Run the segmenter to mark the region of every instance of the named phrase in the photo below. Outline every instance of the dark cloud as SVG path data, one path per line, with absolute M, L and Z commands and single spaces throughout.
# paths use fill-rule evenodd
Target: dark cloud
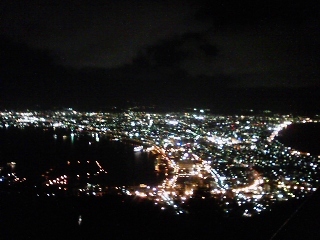
M 2 101 L 9 102 L 19 101 L 28 104 L 40 102 L 49 104 L 68 103 L 72 105 L 81 104 L 93 106 L 99 106 L 132 100 L 145 102 L 192 105 L 237 106 L 258 102 L 261 95 L 261 102 L 266 102 L 272 91 L 280 99 L 288 98 L 301 88 L 319 88 L 320 43 L 319 22 L 319 4 L 303 1 L 294 2 L 282 1 L 216 1 L 98 1 L 92 3 L 81 1 L 74 3 L 62 1 L 41 2 L 31 0 L 27 2 L 0 2 L 1 15 L 0 28 L 2 36 L 11 37 L 1 41 L 1 86 L 3 90 Z M 295 94 L 300 101 L 303 95 Z M 283 89 L 282 93 L 273 89 Z
M 226 26 L 238 27 L 244 25 L 259 25 L 263 27 L 270 24 L 275 25 L 281 24 L 296 25 L 306 21 L 311 18 L 318 17 L 319 15 L 319 3 L 316 1 L 303 1 L 299 0 L 294 2 L 290 1 L 277 0 L 261 1 L 253 1 L 247 0 L 241 1 L 219 0 L 217 1 L 202 1 L 202 5 L 195 15 L 195 19 L 204 22 L 211 22 L 216 27 L 228 27 Z
M 52 1 L 42 2 L 31 0 L 27 2 L 17 1 L 8 3 L 2 2 L 1 7 L 2 11 L 0 26 L 3 33 L 15 38 L 22 39 L 34 47 L 53 50 L 63 57 L 65 64 L 78 67 L 117 67 L 123 64 L 129 63 L 141 47 L 156 42 L 160 39 L 164 39 L 190 31 L 198 26 L 188 20 L 195 10 L 191 9 L 192 4 L 187 1 L 176 1 L 172 4 L 168 1 L 127 1 L 123 0 L 115 1 L 97 1 L 93 3 L 86 1 Z
M 128 64 L 118 68 L 107 69 L 103 68 L 86 68 L 80 69 L 68 68 L 57 64 L 58 62 L 50 53 L 37 50 L 29 47 L 25 44 L 5 40 L 1 46 L 1 51 L 6 53 L 2 59 L 3 66 L 0 73 L 0 107 L 22 107 L 27 108 L 39 105 L 43 107 L 62 106 L 70 106 L 80 109 L 87 109 L 92 110 L 114 105 L 118 106 L 135 103 L 149 105 L 156 104 L 167 108 L 192 107 L 210 107 L 213 112 L 232 111 L 243 108 L 252 108 L 280 110 L 286 110 L 299 109 L 304 111 L 316 108 L 319 100 L 318 88 L 288 88 L 286 83 L 286 88 L 280 87 L 278 83 L 274 82 L 275 89 L 261 84 L 271 81 L 264 80 L 260 82 L 255 80 L 265 77 L 264 75 L 230 75 L 225 74 L 213 76 L 201 75 L 191 75 L 182 69 L 169 66 Z M 285 75 L 280 77 L 288 79 Z
M 21 76 L 25 77 L 30 76 L 34 76 L 37 74 L 46 74 L 48 70 L 46 66 L 53 66 L 59 62 L 59 57 L 54 55 L 53 53 L 47 50 L 38 49 L 30 48 L 26 43 L 22 42 L 15 41 L 5 36 L 0 36 L 1 56 L 1 72 L 10 75 Z
M 10 105 L 11 104 L 21 104 L 21 103 L 33 105 L 37 103 L 52 104 L 54 101 L 59 102 L 61 96 L 65 93 L 63 83 L 68 77 L 63 67 L 58 65 L 59 61 L 59 57 L 55 55 L 51 52 L 46 50 L 36 49 L 30 47 L 25 43 L 16 41 L 4 36 L 0 36 L 0 50 L 1 54 L 0 65 L 0 86 L 1 94 L 0 101 Z
M 145 49 L 141 50 L 138 55 L 132 62 L 138 65 L 142 64 L 146 66 L 159 67 L 168 67 L 172 68 L 181 69 L 186 62 L 193 61 L 210 62 L 216 56 L 218 52 L 217 48 L 208 41 L 202 34 L 198 33 L 188 33 L 180 36 L 176 36 L 171 39 L 162 40 L 155 44 L 145 47 Z

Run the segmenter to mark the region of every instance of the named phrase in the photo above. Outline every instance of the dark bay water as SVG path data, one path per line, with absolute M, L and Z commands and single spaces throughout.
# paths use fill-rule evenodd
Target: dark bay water
M 302 123 L 300 124 L 292 124 L 290 125 L 285 129 L 281 131 L 278 138 L 280 142 L 297 150 L 304 152 L 308 152 L 315 155 L 320 155 L 320 123 Z
M 67 161 L 74 163 L 78 162 L 83 163 L 90 161 L 94 162 L 98 161 L 107 172 L 107 180 L 110 185 L 120 186 L 125 185 L 134 185 L 142 183 L 149 184 L 155 184 L 158 180 L 154 170 L 154 161 L 148 153 L 138 152 L 134 152 L 132 145 L 119 142 L 114 142 L 109 140 L 105 137 L 100 137 L 96 142 L 96 135 L 92 136 L 83 135 L 71 137 L 69 131 L 65 130 L 46 130 L 30 128 L 24 129 L 8 128 L 10 129 L 1 129 L 0 134 L 0 161 L 3 165 L 8 162 L 16 162 L 16 171 L 21 177 L 24 176 L 28 179 L 35 179 L 51 168 L 57 169 L 62 174 L 68 174 L 64 171 Z

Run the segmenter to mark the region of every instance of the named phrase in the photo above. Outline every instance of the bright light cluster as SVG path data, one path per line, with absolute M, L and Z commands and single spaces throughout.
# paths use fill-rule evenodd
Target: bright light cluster
M 155 170 L 165 177 L 163 181 L 155 186 L 144 185 L 115 187 L 123 194 L 151 200 L 162 209 L 172 209 L 178 214 L 189 212 L 188 203 L 195 199 L 207 200 L 213 199 L 220 205 L 223 212 L 228 215 L 235 211 L 242 216 L 248 217 L 270 209 L 274 201 L 285 201 L 291 198 L 301 198 L 314 191 L 318 188 L 320 156 L 314 156 L 285 146 L 277 140 L 279 133 L 291 124 L 296 123 L 318 122 L 318 119 L 275 114 L 239 115 L 229 116 L 208 114 L 207 110 L 194 110 L 190 112 L 176 113 L 151 113 L 129 110 L 122 113 L 87 112 L 78 112 L 71 109 L 63 111 L 31 112 L 19 112 L 9 111 L 1 112 L 1 127 L 5 128 L 13 126 L 23 128 L 29 126 L 34 126 L 44 128 L 61 128 L 70 129 L 71 134 L 63 139 L 72 141 L 81 133 L 85 133 L 92 137 L 88 144 L 97 144 L 102 136 L 115 141 L 129 142 L 134 145 L 133 151 L 137 152 L 142 151 L 150 152 L 156 156 Z M 91 184 L 83 187 L 79 187 L 78 192 L 85 192 L 96 196 L 101 195 L 107 190 L 102 185 Z M 56 185 L 64 189 L 70 187 L 65 174 L 59 177 L 47 179 L 45 185 L 49 187 Z M 97 160 L 97 173 L 89 173 L 84 177 L 88 179 L 101 173 L 108 174 Z

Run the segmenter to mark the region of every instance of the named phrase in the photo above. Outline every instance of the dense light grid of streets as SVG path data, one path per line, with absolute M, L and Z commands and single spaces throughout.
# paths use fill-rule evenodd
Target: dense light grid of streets
M 155 171 L 164 176 L 164 180 L 157 185 L 151 186 L 142 183 L 136 186 L 115 186 L 107 190 L 103 185 L 98 183 L 93 184 L 88 181 L 94 177 L 100 177 L 109 172 L 98 161 L 86 162 L 88 171 L 85 176 L 77 175 L 77 179 L 86 178 L 85 184 L 74 186 L 69 184 L 67 174 L 51 177 L 50 173 L 51 169 L 44 173 L 45 179 L 44 186 L 49 189 L 45 192 L 49 196 L 54 196 L 57 190 L 66 191 L 71 187 L 76 195 L 84 194 L 98 196 L 102 196 L 108 191 L 115 191 L 123 194 L 145 198 L 152 201 L 162 209 L 171 209 L 177 214 L 183 214 L 189 212 L 189 204 L 194 198 L 203 201 L 214 200 L 225 215 L 238 215 L 249 217 L 272 209 L 272 204 L 277 201 L 286 201 L 292 198 L 300 199 L 305 197 L 319 187 L 319 174 L 320 156 L 315 156 L 309 153 L 301 152 L 283 145 L 276 138 L 280 131 L 293 123 L 319 122 L 319 118 L 312 119 L 298 116 L 273 114 L 266 112 L 255 115 L 214 115 L 205 109 L 193 109 L 192 111 L 165 113 L 149 113 L 132 109 L 121 112 L 78 112 L 72 109 L 67 109 L 62 111 L 45 111 L 41 112 L 31 111 L 18 112 L 14 111 L 4 111 L 0 113 L 1 127 L 6 128 L 12 127 L 23 128 L 31 126 L 39 128 L 61 128 L 69 130 L 70 134 L 63 137 L 73 139 L 83 134 L 89 135 L 91 140 L 88 144 L 93 144 L 103 137 L 108 137 L 110 140 L 133 144 L 133 151 L 146 151 L 156 156 Z M 7 173 L 2 166 L 0 170 L 0 181 L 10 184 L 17 184 L 27 179 L 16 176 L 14 172 Z M 48 191 L 54 187 L 54 192 Z M 10 167 L 16 163 L 9 163 Z

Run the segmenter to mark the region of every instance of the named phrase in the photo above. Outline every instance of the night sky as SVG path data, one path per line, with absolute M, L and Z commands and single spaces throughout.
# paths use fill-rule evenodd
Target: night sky
M 0 40 L 1 44 L 0 95 L 0 107 L 67 107 L 97 109 L 109 106 L 122 106 L 135 104 L 174 107 L 208 107 L 214 112 L 251 108 L 256 109 L 269 109 L 277 111 L 319 111 L 320 101 L 320 45 L 320 4 L 315 1 L 283 1 L 279 0 L 261 1 L 190 1 L 73 1 L 0 1 Z

